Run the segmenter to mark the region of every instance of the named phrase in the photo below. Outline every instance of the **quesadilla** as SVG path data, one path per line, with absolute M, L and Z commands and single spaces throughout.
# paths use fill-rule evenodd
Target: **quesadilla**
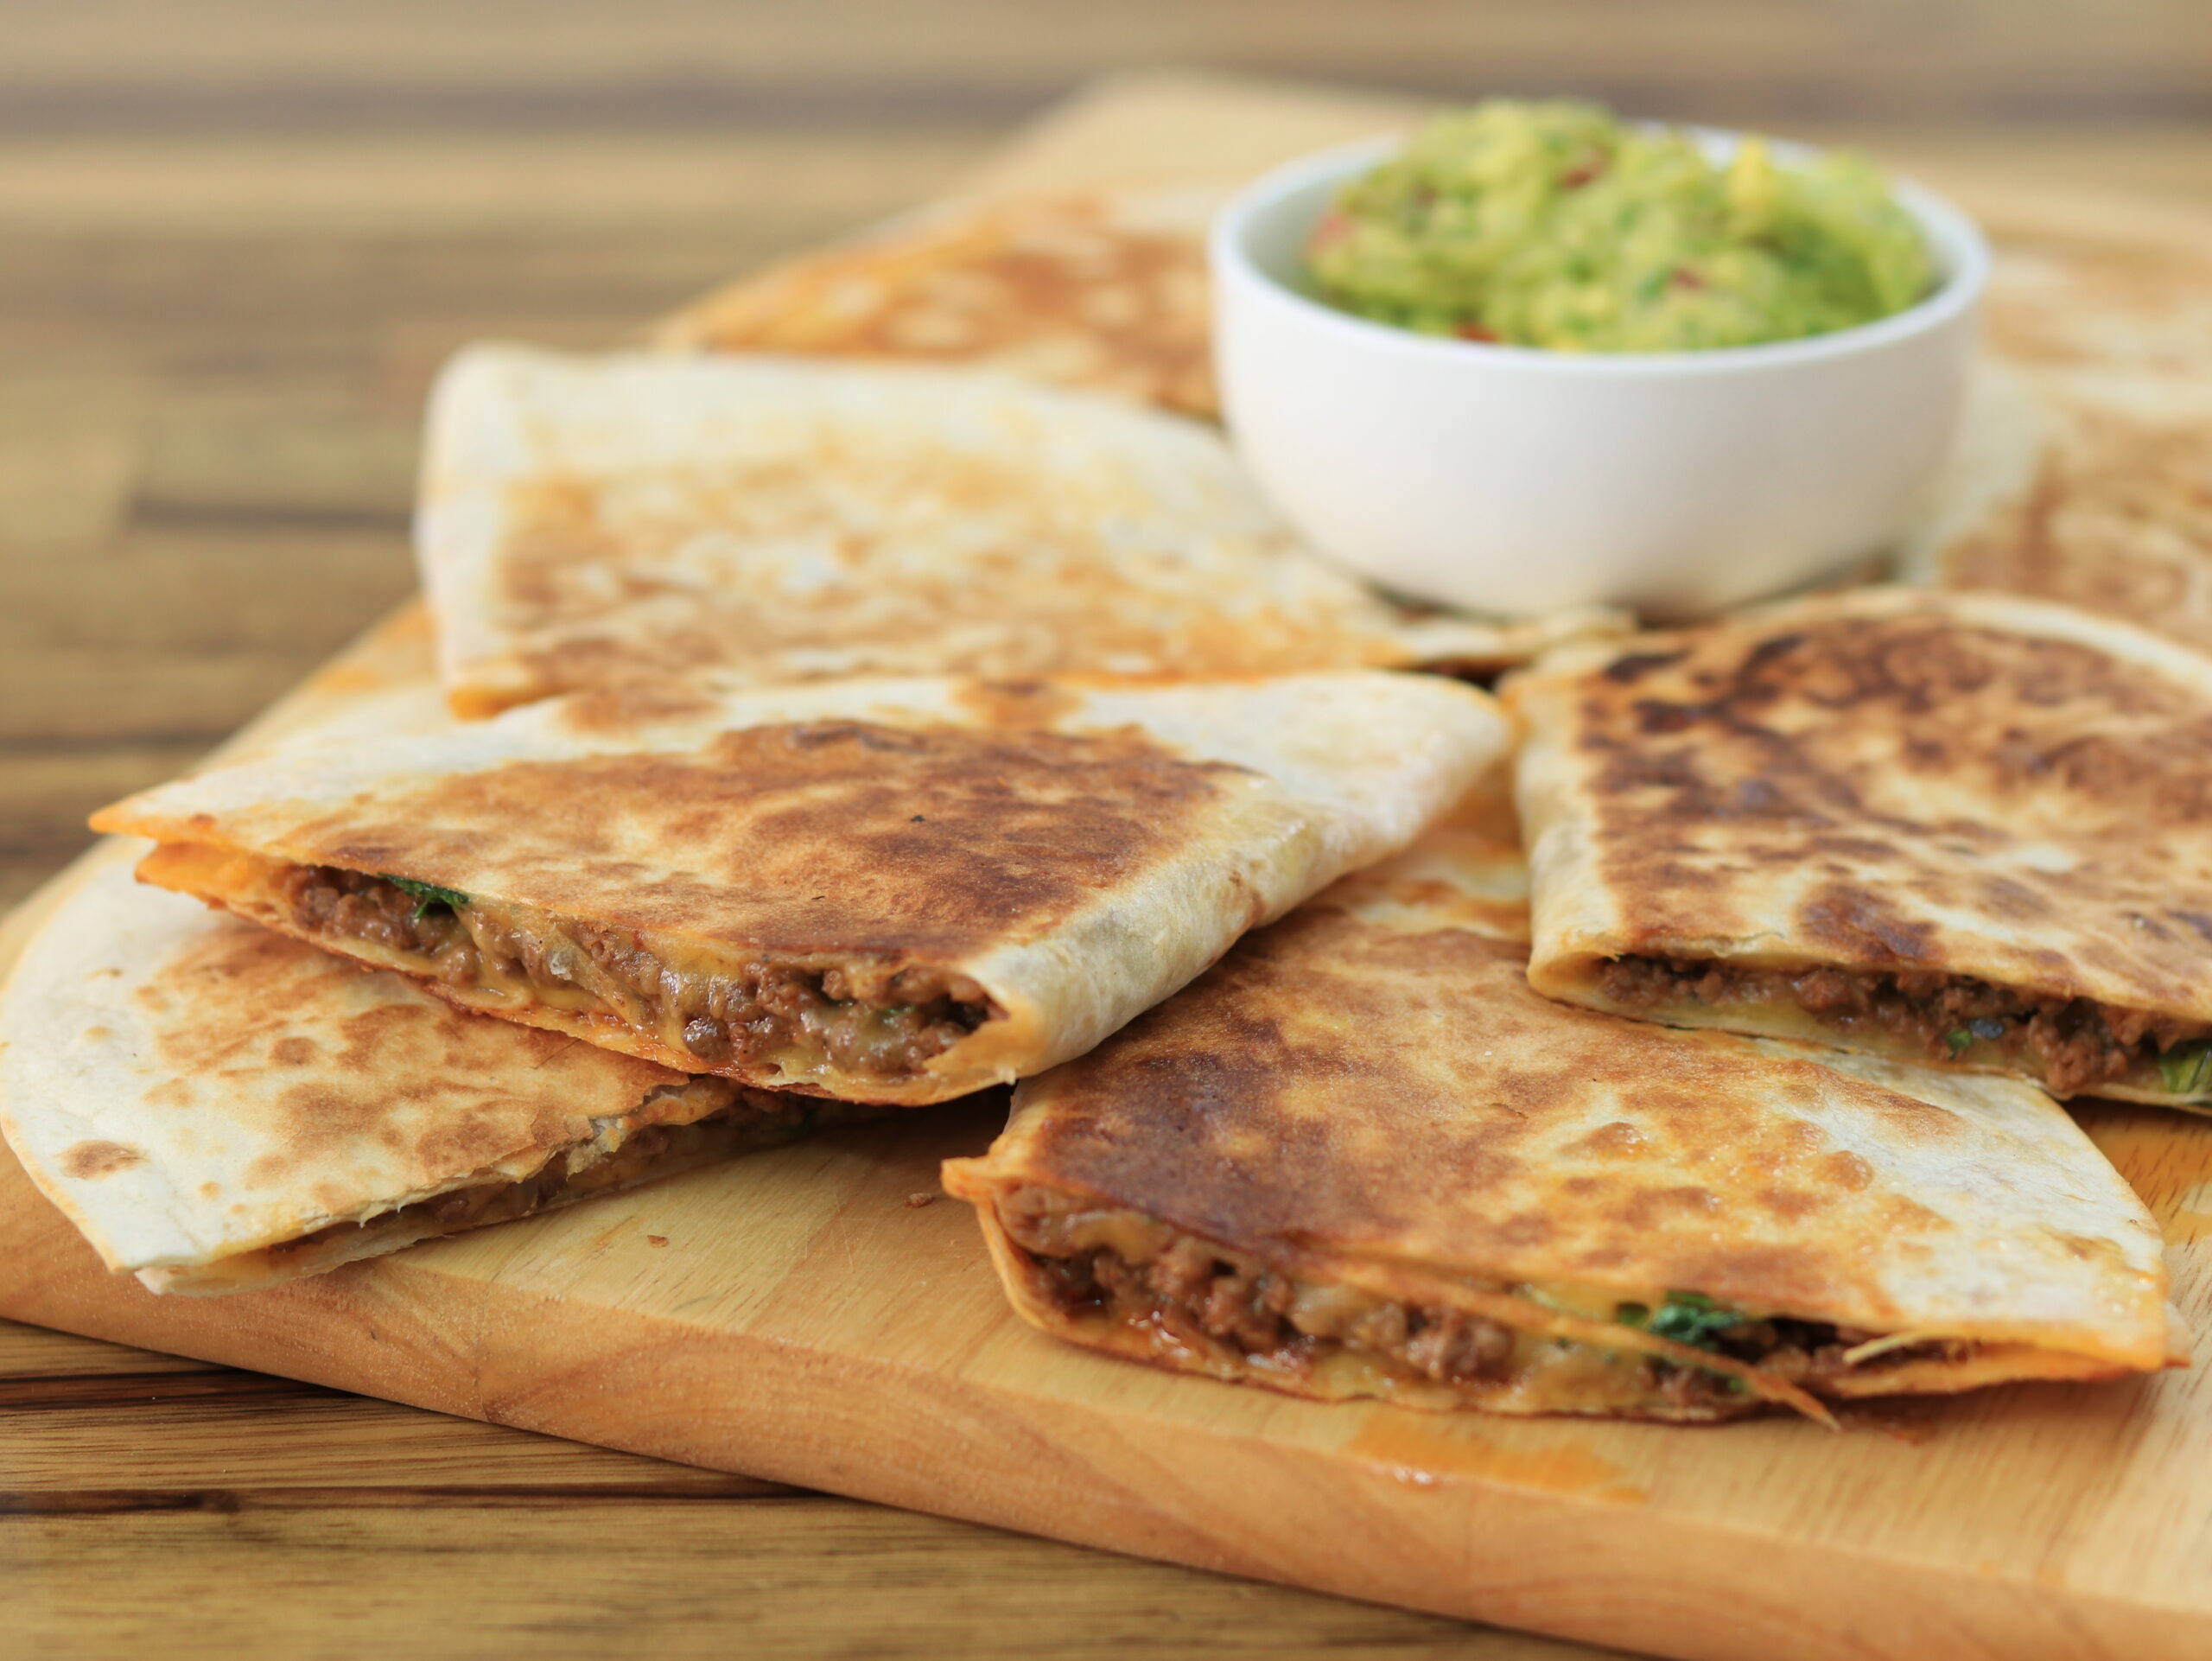
M 678 1070 L 850 1099 L 919 1104 L 1010 1079 L 1077 1054 L 1209 965 L 1233 940 L 1345 873 L 1404 847 L 1506 748 L 1505 722 L 1486 694 L 1440 677 L 1356 672 L 1154 687 L 935 680 L 856 682 L 747 692 L 670 686 L 647 703 L 581 694 L 441 734 L 297 750 L 160 786 L 95 815 L 95 827 L 156 839 L 139 875 L 315 945 L 408 974 L 460 1006 L 575 1035 Z
M 1617 613 L 1577 612 L 1520 621 L 1483 621 L 1392 605 L 1319 558 L 1262 504 L 1217 433 L 1194 422 L 973 372 L 862 367 L 776 359 L 582 358 L 488 346 L 462 353 L 433 396 L 416 538 L 425 586 L 438 621 L 442 672 L 456 713 L 474 717 L 555 693 L 703 669 L 758 684 L 878 674 L 1229 676 L 1373 665 L 1489 673 L 1573 633 L 1625 626 Z
M 439 1237 L 555 1207 L 733 1155 L 789 1142 L 817 1125 L 868 1115 L 869 1109 L 750 1089 L 721 1078 L 695 1078 L 545 1031 L 467 1015 L 424 994 L 405 976 L 374 971 L 133 881 L 126 862 L 102 868 L 55 912 L 28 946 L 0 996 L 0 1128 L 35 1183 L 79 1229 L 111 1270 L 133 1273 L 154 1292 L 215 1294 L 256 1289 Z
M 1999 589 L 2050 599 L 2128 620 L 2202 649 L 2212 648 L 2212 260 L 2206 249 L 2086 246 L 2050 245 L 1999 251 L 1986 313 L 1996 362 L 1984 370 L 1958 446 L 1927 513 L 1904 548 L 1903 575 L 1948 588 Z
M 1598 651 L 1564 648 L 1515 683 L 1510 697 L 1529 732 L 1517 780 L 1535 875 L 1533 985 L 1550 996 L 1647 1020 L 1796 1037 L 1925 1064 L 2019 1075 L 2051 1090 L 2181 1105 L 2212 1101 L 2212 659 L 2122 622 L 2012 596 L 1874 589 L 1846 592 Z
M 1554 1003 L 1529 990 L 1515 907 L 1518 850 L 1450 827 L 1246 939 L 1207 976 L 1084 1058 L 1017 1086 L 1011 1124 L 983 1158 L 947 1162 L 945 1188 L 976 1206 L 995 1263 L 1020 1314 L 1050 1334 L 1158 1366 L 1327 1401 L 1372 1397 L 1412 1407 L 1710 1422 L 1778 1405 L 1827 1420 L 1829 1402 L 1897 1393 L 1948 1393 L 2016 1379 L 2095 1379 L 2186 1363 L 2185 1333 L 2168 1310 L 2159 1234 L 2139 1201 L 2063 1110 L 2029 1085 L 1719 1033 L 1686 1033 Z
M 1211 360 L 1205 230 L 1229 188 L 1186 184 L 957 203 L 904 218 L 861 239 L 800 258 L 730 285 L 688 308 L 663 328 L 660 343 L 673 349 L 784 353 L 988 365 L 1058 385 L 1116 393 L 1196 416 L 1218 413 Z

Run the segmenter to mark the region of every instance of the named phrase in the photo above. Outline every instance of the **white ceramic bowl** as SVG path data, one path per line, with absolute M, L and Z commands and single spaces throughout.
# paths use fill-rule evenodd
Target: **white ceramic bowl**
M 1300 291 L 1300 248 L 1338 184 L 1395 150 L 1395 135 L 1308 157 L 1264 176 L 1223 208 L 1211 233 L 1217 369 L 1231 436 L 1266 493 L 1327 553 L 1386 586 L 1419 598 L 1510 614 L 1602 601 L 1663 617 L 1691 615 L 1796 585 L 1879 550 L 1897 538 L 1949 442 L 1962 403 L 1989 253 L 1972 220 L 1930 192 L 1899 182 L 1894 194 L 1926 234 L 1941 280 L 1929 298 L 1886 320 L 1802 340 L 1694 353 L 1576 354 L 1425 336 L 1343 313 Z M 1733 144 L 1730 134 L 1701 134 L 1717 155 Z M 1777 145 L 1781 160 L 1808 153 Z

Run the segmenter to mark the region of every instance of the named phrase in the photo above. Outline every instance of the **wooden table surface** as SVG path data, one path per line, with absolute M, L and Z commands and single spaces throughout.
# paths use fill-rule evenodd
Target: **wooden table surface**
M 2059 0 L 2030 9 L 1971 0 L 1920 26 L 1883 4 L 1622 8 L 1586 0 L 1486 5 L 1146 1 L 1109 8 L 976 0 L 782 6 L 395 5 L 367 9 L 87 0 L 67 9 L 0 3 L 0 906 L 22 897 L 83 845 L 87 810 L 184 767 L 410 588 L 405 530 L 420 395 L 442 355 L 478 334 L 601 347 L 736 270 L 944 191 L 1082 74 L 1170 57 L 1440 91 L 1597 89 L 1640 109 L 1855 138 L 1936 182 L 1967 191 L 2042 180 L 2212 205 L 2212 26 L 2203 9 Z M 1160 1651 L 1572 1657 L 1592 1651 L 1030 1540 L 0 1322 L 0 1653 L 617 1653 L 1096 1655 Z

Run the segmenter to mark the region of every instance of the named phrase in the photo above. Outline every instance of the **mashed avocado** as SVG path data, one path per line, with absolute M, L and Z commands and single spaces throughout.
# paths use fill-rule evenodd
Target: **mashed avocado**
M 1424 333 L 1572 352 L 1665 352 L 1736 347 L 1820 334 L 1889 316 L 1924 297 L 1935 277 L 1923 235 L 1867 162 L 1829 154 L 1806 166 L 1777 166 L 1763 141 L 1747 138 L 1728 161 L 1714 162 L 1685 134 L 1627 126 L 1593 104 L 1494 100 L 1432 118 L 1396 156 L 1343 187 L 1306 249 L 1310 277 L 1322 298 L 1356 315 Z

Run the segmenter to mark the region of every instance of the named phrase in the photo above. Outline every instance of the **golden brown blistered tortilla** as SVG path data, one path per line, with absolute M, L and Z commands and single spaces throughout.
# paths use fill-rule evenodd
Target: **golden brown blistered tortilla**
M 1986 329 L 1995 361 L 1983 371 L 1962 441 L 1929 512 L 1906 548 L 1905 574 L 1948 588 L 1999 589 L 2053 600 L 2130 620 L 2202 649 L 2212 649 L 2212 243 L 2171 239 L 2133 245 L 2106 234 L 2093 240 L 2044 236 L 2033 246 L 1999 246 L 1986 309 Z
M 1211 360 L 1205 232 L 1228 186 L 1094 191 L 955 204 L 906 218 L 860 240 L 799 258 L 729 285 L 689 307 L 662 328 L 660 343 L 674 349 L 778 353 L 985 365 L 1079 390 L 1114 392 L 1195 416 L 1218 413 Z
M 2122 622 L 2011 596 L 1866 589 L 1593 651 L 1562 650 L 1513 683 L 1510 698 L 1529 730 L 1517 786 L 1535 869 L 1533 983 L 1549 995 L 1649 1019 L 1804 1038 L 1920 1062 L 2014 1073 L 2054 1089 L 2182 1105 L 2212 1098 L 2212 660 Z
M 406 971 L 463 1007 L 556 1030 L 683 1070 L 851 1099 L 920 1104 L 1026 1074 L 1078 1053 L 1205 968 L 1236 939 L 1338 877 L 1404 847 L 1506 749 L 1507 726 L 1486 694 L 1442 678 L 1364 671 L 1212 684 L 854 682 L 752 691 L 679 690 L 649 704 L 578 696 L 440 734 L 291 752 L 159 787 L 96 815 L 97 826 L 157 840 L 140 875 L 362 960 Z M 392 878 L 463 895 L 410 900 Z
M 817 1125 L 872 1111 L 748 1089 L 719 1078 L 694 1078 L 557 1034 L 457 1011 L 399 975 L 375 971 L 134 881 L 126 862 L 99 870 L 42 925 L 0 994 L 0 1129 L 35 1184 L 77 1226 L 111 1270 L 134 1273 L 154 1291 L 211 1294 L 256 1289 L 431 1238 L 563 1205 L 738 1154 L 787 1143 Z
M 2040 1378 L 2093 1379 L 2186 1363 L 2185 1333 L 2167 1308 L 2159 1235 L 2139 1201 L 2064 1112 L 2031 1086 L 1766 1041 L 1633 1022 L 1549 1001 L 1529 989 L 1511 905 L 1518 851 L 1460 821 L 1247 939 L 1213 971 L 1086 1056 L 1018 1086 L 1011 1124 L 984 1157 L 945 1165 L 947 1191 L 976 1206 L 995 1262 L 1020 1314 L 1055 1336 L 1166 1367 L 1326 1400 L 1374 1396 L 1410 1406 L 1702 1421 L 1776 1403 L 1825 1419 L 1827 1401 Z
M 1593 609 L 1516 621 L 1446 615 L 1391 604 L 1312 552 L 1261 500 L 1218 434 L 1196 422 L 977 372 L 752 358 L 579 357 L 480 346 L 448 367 L 432 400 L 417 538 L 425 587 L 438 620 L 441 671 L 456 712 L 472 717 L 556 693 L 703 669 L 756 684 L 877 674 L 1228 676 L 1375 665 L 1487 674 L 1579 633 L 1624 630 L 1619 614 Z

